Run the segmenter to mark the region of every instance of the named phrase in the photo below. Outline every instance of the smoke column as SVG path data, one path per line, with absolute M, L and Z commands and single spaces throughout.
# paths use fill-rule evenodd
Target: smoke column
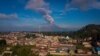
M 26 9 L 34 10 L 38 12 L 43 15 L 44 19 L 51 24 L 55 23 L 54 22 L 54 20 L 53 17 L 49 14 L 52 12 L 50 12 L 48 4 L 43 0 L 29 0 L 28 4 L 26 5 Z
M 25 8 L 29 10 L 31 10 L 39 12 L 41 15 L 42 13 L 42 15 L 46 21 L 50 24 L 51 27 L 55 27 L 61 29 L 62 29 L 62 27 L 55 24 L 55 22 L 53 18 L 50 14 L 51 14 L 51 10 L 49 8 L 48 3 L 47 3 L 43 0 L 29 0 Z M 52 31 L 52 28 L 48 28 L 51 29 Z

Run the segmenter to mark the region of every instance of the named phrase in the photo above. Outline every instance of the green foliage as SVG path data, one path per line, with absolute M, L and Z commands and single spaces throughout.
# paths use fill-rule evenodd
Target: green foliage
M 24 37 L 28 38 L 33 37 L 31 38 L 36 38 L 35 34 L 26 34 L 26 36 Z
M 90 24 L 86 26 L 75 32 L 74 32 L 73 36 L 77 36 L 77 38 L 81 38 L 90 37 L 97 37 L 98 34 L 100 38 L 100 25 L 98 25 Z
M 76 44 L 76 49 L 83 49 L 85 47 L 83 45 L 79 44 L 77 46 Z
M 32 46 L 24 46 L 16 45 L 18 46 L 14 46 L 12 49 L 13 53 L 13 55 L 22 56 L 36 56 L 38 55 L 34 53 L 33 54 L 31 50 Z
M 0 47 L 0 54 L 4 51 L 4 47 Z
M 6 40 L 0 40 L 0 54 L 4 51 L 7 45 Z
M 60 43 L 66 43 L 66 41 L 68 40 L 59 38 L 58 41 L 59 39 Z
M 0 40 L 0 47 L 2 47 L 6 45 L 6 40 Z
M 68 34 L 68 32 L 40 32 L 44 35 L 52 36 L 50 35 L 55 36 L 59 36 L 57 35 L 62 36 L 67 36 Z

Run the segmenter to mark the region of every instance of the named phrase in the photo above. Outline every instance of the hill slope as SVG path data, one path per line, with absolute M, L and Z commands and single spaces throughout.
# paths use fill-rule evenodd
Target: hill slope
M 75 32 L 74 35 L 84 38 L 85 37 L 100 37 L 100 25 L 90 24 L 86 26 Z

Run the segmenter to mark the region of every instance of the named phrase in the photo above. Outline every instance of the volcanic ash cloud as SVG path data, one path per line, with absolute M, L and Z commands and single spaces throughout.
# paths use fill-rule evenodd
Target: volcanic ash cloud
M 51 24 L 55 23 L 54 22 L 54 20 L 53 17 L 49 14 L 52 12 L 50 12 L 48 4 L 43 0 L 29 0 L 25 8 L 27 9 L 36 11 L 43 15 L 44 19 Z

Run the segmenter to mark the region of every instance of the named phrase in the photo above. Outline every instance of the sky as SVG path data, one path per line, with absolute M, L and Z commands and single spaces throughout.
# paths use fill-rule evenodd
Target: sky
M 0 0 L 0 31 L 41 31 L 39 30 L 44 31 L 62 31 L 63 28 L 63 31 L 68 30 L 74 30 L 79 29 L 84 26 L 90 24 L 100 24 L 100 0 Z

